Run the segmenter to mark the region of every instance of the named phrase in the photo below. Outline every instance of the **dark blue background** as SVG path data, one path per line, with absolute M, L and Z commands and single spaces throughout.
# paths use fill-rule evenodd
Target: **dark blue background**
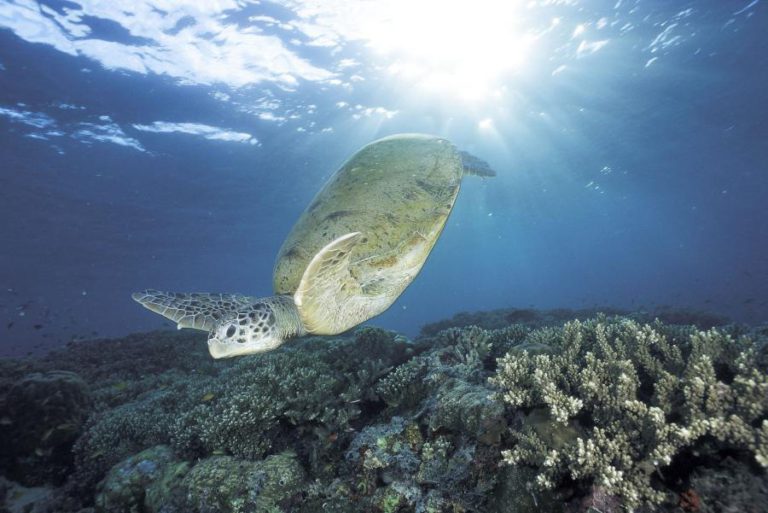
M 303 82 L 295 91 L 271 90 L 284 106 L 298 109 L 313 104 L 315 127 L 333 127 L 333 132 L 297 132 L 295 124 L 264 121 L 211 97 L 212 90 L 226 90 L 242 103 L 262 95 L 265 88 L 230 90 L 220 86 L 180 85 L 170 77 L 105 70 L 89 59 L 60 53 L 46 45 L 25 42 L 8 29 L 0 29 L 0 108 L 49 113 L 63 129 L 108 116 L 148 151 L 107 143 L 86 144 L 67 136 L 39 140 L 29 137 L 34 128 L 0 115 L 0 354 L 18 354 L 63 343 L 74 337 L 113 335 L 159 327 L 165 321 L 129 300 L 131 291 L 147 288 L 270 295 L 273 258 L 288 230 L 323 182 L 356 149 L 375 138 L 398 132 L 427 132 L 441 135 L 490 162 L 500 175 L 492 180 L 467 179 L 449 223 L 421 275 L 389 311 L 370 322 L 414 335 L 421 325 L 460 311 L 507 307 L 580 307 L 600 305 L 650 310 L 665 305 L 713 311 L 743 322 L 768 323 L 768 46 L 766 6 L 759 3 L 731 24 L 727 23 L 745 2 L 706 2 L 637 2 L 652 19 L 665 19 L 690 4 L 699 10 L 687 22 L 696 36 L 646 68 L 648 42 L 660 30 L 646 19 L 629 37 L 616 37 L 597 54 L 572 62 L 562 74 L 551 75 L 558 62 L 532 62 L 525 80 L 514 83 L 517 105 L 487 105 L 482 112 L 449 100 L 408 94 L 404 88 L 371 80 L 351 90 Z M 190 135 L 141 132 L 131 126 L 156 121 L 201 123 L 256 135 L 261 145 L 209 141 Z M 398 111 L 392 119 L 355 120 L 335 103 L 342 101 Z M 121 27 L 95 20 L 93 37 L 127 42 Z M 316 48 L 306 54 L 321 66 L 331 57 Z M 364 50 L 351 43 L 344 51 L 364 60 Z M 611 11 L 614 3 L 586 2 L 595 10 Z M 494 119 L 492 130 L 477 128 L 483 118 Z M 59 109 L 61 102 L 84 108 Z M 272 15 L 285 13 L 267 5 Z

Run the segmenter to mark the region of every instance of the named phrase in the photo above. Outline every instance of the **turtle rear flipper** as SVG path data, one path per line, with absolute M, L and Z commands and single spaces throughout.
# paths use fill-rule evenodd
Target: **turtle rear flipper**
M 361 285 L 350 272 L 350 256 L 353 249 L 361 240 L 362 234 L 357 231 L 339 237 L 321 249 L 314 257 L 306 268 L 298 287 L 294 295 L 294 300 L 305 328 L 310 333 L 324 335 L 338 334 L 370 318 L 369 298 L 364 294 Z
M 483 177 L 492 177 L 496 176 L 496 173 L 487 162 L 480 158 L 475 156 L 468 152 L 464 151 L 458 151 L 461 158 L 464 175 L 473 175 Z
M 251 305 L 256 299 L 248 296 L 229 294 L 205 293 L 174 293 L 149 289 L 142 292 L 132 294 L 133 299 L 148 309 L 165 317 L 177 323 L 178 329 L 185 328 L 191 328 L 206 331 L 211 331 L 216 323 L 222 318 L 240 310 L 245 306 Z

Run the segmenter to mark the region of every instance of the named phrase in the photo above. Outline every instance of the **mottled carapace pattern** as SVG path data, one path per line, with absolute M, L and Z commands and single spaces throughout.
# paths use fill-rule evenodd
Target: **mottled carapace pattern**
M 424 135 L 406 134 L 385 138 L 370 144 L 359 151 L 333 176 L 306 209 L 288 236 L 278 255 L 274 273 L 274 288 L 278 294 L 292 294 L 297 290 L 306 270 L 317 253 L 330 243 L 347 234 L 358 232 L 362 235 L 351 249 L 347 276 L 351 276 L 360 297 L 332 295 L 342 315 L 351 314 L 348 320 L 337 319 L 320 328 L 324 321 L 315 318 L 323 309 L 313 313 L 302 312 L 302 319 L 325 331 L 334 332 L 345 324 L 347 329 L 386 310 L 417 275 L 443 228 L 457 196 L 463 172 L 461 155 L 448 140 Z

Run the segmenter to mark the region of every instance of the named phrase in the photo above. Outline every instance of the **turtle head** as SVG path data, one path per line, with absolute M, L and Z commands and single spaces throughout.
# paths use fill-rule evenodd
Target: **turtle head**
M 280 329 L 279 315 L 283 312 L 267 298 L 222 316 L 214 325 L 209 334 L 208 342 L 209 352 L 213 358 L 225 358 L 242 355 L 269 351 L 278 347 L 288 338 L 284 330 Z

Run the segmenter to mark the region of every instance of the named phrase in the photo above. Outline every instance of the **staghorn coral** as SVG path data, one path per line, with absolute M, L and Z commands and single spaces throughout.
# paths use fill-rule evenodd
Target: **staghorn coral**
M 728 318 L 708 312 L 662 306 L 645 311 L 630 312 L 626 310 L 605 306 L 597 308 L 575 309 L 562 308 L 549 310 L 536 310 L 528 308 L 513 308 L 474 312 L 461 312 L 448 319 L 424 325 L 421 329 L 421 335 L 431 337 L 449 328 L 463 328 L 475 325 L 487 330 L 499 330 L 511 325 L 529 328 L 539 328 L 549 326 L 558 326 L 572 319 L 587 319 L 601 315 L 624 316 L 642 323 L 652 322 L 657 319 L 669 325 L 691 325 L 701 329 L 724 326 L 729 322 Z
M 501 330 L 509 326 L 517 326 L 527 328 L 538 328 L 546 326 L 559 325 L 570 319 L 595 317 L 599 312 L 605 312 L 614 315 L 624 315 L 630 313 L 623 310 L 607 307 L 597 309 L 593 308 L 576 310 L 563 308 L 548 310 L 536 310 L 528 308 L 512 308 L 473 312 L 461 312 L 448 319 L 424 325 L 421 329 L 421 335 L 431 337 L 449 328 L 461 328 L 476 326 L 488 330 Z
M 499 361 L 499 370 L 490 381 L 500 388 L 499 399 L 516 408 L 545 408 L 552 422 L 571 429 L 571 434 L 556 444 L 537 433 L 532 423 L 523 423 L 523 428 L 513 434 L 517 444 L 502 453 L 506 463 L 534 465 L 538 470 L 536 482 L 540 489 L 553 489 L 566 478 L 597 485 L 609 494 L 619 496 L 630 509 L 644 503 L 657 504 L 665 499 L 664 493 L 652 485 L 652 477 L 685 449 L 703 449 L 707 439 L 715 440 L 717 448 L 731 448 L 750 451 L 761 466 L 768 466 L 768 374 L 757 366 L 757 349 L 751 339 L 744 337 L 735 339 L 723 331 L 669 330 L 659 323 L 642 325 L 630 320 L 600 317 L 593 321 L 567 323 L 562 329 L 532 334 L 529 339 L 553 348 L 554 354 L 535 354 L 524 351 L 510 352 Z

